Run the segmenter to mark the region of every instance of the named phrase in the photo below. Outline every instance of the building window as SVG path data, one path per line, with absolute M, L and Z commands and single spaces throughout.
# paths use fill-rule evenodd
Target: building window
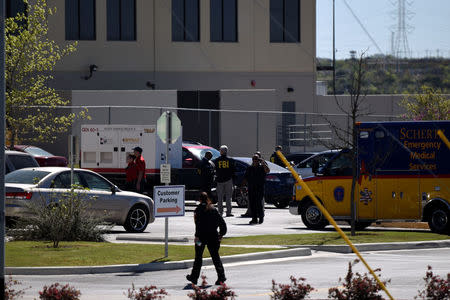
M 200 17 L 199 8 L 199 0 L 172 0 L 172 41 L 199 41 L 200 37 L 199 30 L 199 15 Z
M 132 41 L 136 40 L 136 0 L 108 0 L 107 5 L 107 40 L 124 41 Z
M 211 38 L 211 42 L 237 42 L 237 0 L 210 0 Z
M 300 42 L 300 0 L 270 0 L 270 42 L 296 43 Z
M 5 11 L 5 17 L 8 18 L 15 17 L 20 13 L 27 13 L 26 8 L 27 10 L 27 5 L 25 4 L 23 0 L 7 0 L 5 4 L 6 4 Z
M 65 0 L 65 4 L 66 40 L 96 40 L 95 12 L 95 0 Z

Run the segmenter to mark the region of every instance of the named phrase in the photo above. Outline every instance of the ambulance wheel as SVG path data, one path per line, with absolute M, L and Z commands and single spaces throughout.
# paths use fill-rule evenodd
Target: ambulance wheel
M 443 234 L 447 233 L 448 235 L 450 232 L 450 214 L 449 210 L 446 209 L 441 207 L 436 207 L 431 213 L 431 214 L 428 221 L 429 226 L 432 232 Z
M 146 228 L 148 224 L 149 220 L 149 214 L 147 208 L 143 205 L 136 205 L 131 208 L 127 216 L 126 223 L 125 221 L 124 227 L 127 232 L 134 233 L 139 233 L 143 232 Z
M 320 210 L 314 203 L 310 202 L 308 202 L 303 209 L 301 214 L 302 220 L 306 227 L 310 229 L 319 230 L 324 228 L 328 223 Z

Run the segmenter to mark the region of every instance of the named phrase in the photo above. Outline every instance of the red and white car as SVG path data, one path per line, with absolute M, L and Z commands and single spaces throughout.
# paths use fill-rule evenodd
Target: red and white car
M 61 167 L 67 167 L 68 163 L 67 159 L 62 156 L 56 156 L 38 147 L 29 145 L 15 145 L 14 150 L 27 153 L 33 156 L 38 163 L 42 167 L 52 166 Z

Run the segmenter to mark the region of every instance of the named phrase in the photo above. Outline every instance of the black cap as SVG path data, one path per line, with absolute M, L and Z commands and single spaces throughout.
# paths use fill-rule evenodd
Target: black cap
M 138 146 L 132 149 L 135 151 L 139 151 L 137 152 L 142 153 L 143 149 L 140 147 Z

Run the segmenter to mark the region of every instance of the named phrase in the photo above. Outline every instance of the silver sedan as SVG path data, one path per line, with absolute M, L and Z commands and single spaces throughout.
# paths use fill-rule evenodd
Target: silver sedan
M 154 203 L 151 198 L 141 194 L 121 190 L 116 186 L 103 177 L 96 173 L 88 170 L 80 169 L 74 169 L 72 182 L 71 175 L 71 169 L 62 167 L 41 167 L 37 168 L 29 168 L 17 170 L 6 175 L 5 178 L 5 187 L 6 197 L 5 201 L 6 217 L 24 217 L 27 213 L 27 203 L 34 201 L 54 199 L 59 194 L 64 194 L 70 192 L 71 182 L 77 187 L 73 192 L 82 193 L 89 202 L 89 207 L 95 215 L 102 217 L 105 221 L 124 226 L 127 232 L 143 232 L 149 223 L 154 222 Z

